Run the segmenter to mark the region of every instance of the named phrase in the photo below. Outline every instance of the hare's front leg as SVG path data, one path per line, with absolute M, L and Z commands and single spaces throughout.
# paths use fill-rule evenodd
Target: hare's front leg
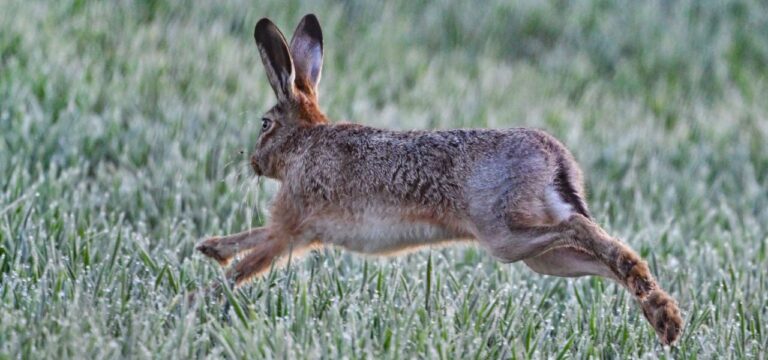
M 267 240 L 269 232 L 267 227 L 259 227 L 235 234 L 224 236 L 218 236 L 209 238 L 199 243 L 195 248 L 205 255 L 219 262 L 222 266 L 226 266 L 233 257 L 239 253 L 246 251 L 258 246 Z
M 249 253 L 234 265 L 227 273 L 227 278 L 234 282 L 235 286 L 240 286 L 244 282 L 262 273 L 270 267 L 274 260 L 281 256 L 288 248 L 288 242 L 286 238 L 279 237 L 274 234 L 269 234 L 264 241 L 257 244 L 251 248 Z
M 239 286 L 246 280 L 261 273 L 271 265 L 274 260 L 282 255 L 288 245 L 289 238 L 280 234 L 270 227 L 260 227 L 236 234 L 210 238 L 198 244 L 197 249 L 207 256 L 216 260 L 222 265 L 226 265 L 237 253 L 249 251 L 238 263 L 227 271 L 227 283 L 234 286 Z M 192 302 L 198 295 L 211 295 L 220 297 L 223 283 L 217 282 L 200 293 L 196 292 L 191 293 L 189 298 Z

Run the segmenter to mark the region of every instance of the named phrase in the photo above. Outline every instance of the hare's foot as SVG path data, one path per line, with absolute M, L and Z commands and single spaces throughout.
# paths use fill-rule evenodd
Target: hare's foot
M 222 246 L 222 237 L 213 237 L 205 240 L 199 243 L 196 247 L 196 249 L 205 255 L 215 260 L 222 266 L 227 266 L 232 257 L 236 254 L 228 251 L 229 247 Z
M 223 236 L 219 236 L 208 238 L 197 245 L 196 249 L 205 255 L 216 260 L 220 264 L 224 266 L 228 265 L 231 259 L 239 253 L 250 250 L 259 246 L 265 242 L 269 236 L 270 232 L 269 228 L 265 227 L 251 229 L 237 234 Z
M 653 289 L 645 299 L 641 300 L 641 304 L 644 315 L 649 322 L 654 328 L 658 336 L 665 345 L 671 345 L 678 339 L 682 331 L 683 325 L 683 321 L 678 306 L 672 297 L 660 289 Z

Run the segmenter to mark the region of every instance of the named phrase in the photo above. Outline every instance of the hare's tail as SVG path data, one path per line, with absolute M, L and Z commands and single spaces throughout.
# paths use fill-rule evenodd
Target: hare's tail
M 570 157 L 562 153 L 558 160 L 554 182 L 554 186 L 563 201 L 572 206 L 574 211 L 589 219 L 592 218 L 584 198 L 584 191 L 581 185 L 581 174 L 576 164 Z

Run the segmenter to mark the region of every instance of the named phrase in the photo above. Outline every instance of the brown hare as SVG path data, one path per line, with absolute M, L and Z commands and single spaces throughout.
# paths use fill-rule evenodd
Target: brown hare
M 279 101 L 263 117 L 261 130 L 250 162 L 255 173 L 283 182 L 271 207 L 271 217 L 265 226 L 232 235 L 209 238 L 198 245 L 197 250 L 225 265 L 240 252 L 248 253 L 227 272 L 231 280 L 238 285 L 269 268 L 275 259 L 294 251 L 320 245 L 334 245 L 364 254 L 390 254 L 427 245 L 462 240 L 474 240 L 502 262 L 522 261 L 537 273 L 567 277 L 597 275 L 613 279 L 630 290 L 663 343 L 670 344 L 678 339 L 683 325 L 677 304 L 656 282 L 645 262 L 623 242 L 609 235 L 594 222 L 586 206 L 581 172 L 571 153 L 557 140 L 543 131 L 521 128 L 493 130 L 485 129 L 463 129 L 439 131 L 391 131 L 353 124 L 330 124 L 316 101 L 323 58 L 322 32 L 317 18 L 310 13 L 301 20 L 289 44 L 279 29 L 266 17 L 256 24 L 254 36 L 271 85 Z

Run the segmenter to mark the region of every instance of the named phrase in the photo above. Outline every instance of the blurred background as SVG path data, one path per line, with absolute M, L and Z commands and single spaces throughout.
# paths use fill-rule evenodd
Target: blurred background
M 755 357 L 766 352 L 768 203 L 768 4 L 761 0 L 681 1 L 324 1 L 171 1 L 1 0 L 0 13 L 0 358 L 211 357 L 424 357 L 428 358 L 637 357 L 649 352 L 678 357 Z M 325 63 L 320 89 L 320 105 L 330 118 L 395 129 L 537 126 L 559 137 L 584 167 L 592 211 L 599 222 L 646 257 L 662 285 L 679 300 L 688 326 L 677 349 L 662 349 L 631 298 L 616 284 L 596 278 L 569 280 L 536 275 L 521 264 L 501 265 L 474 247 L 425 250 L 399 259 L 372 259 L 330 249 L 310 254 L 229 295 L 232 306 L 184 303 L 186 293 L 222 277 L 222 269 L 193 252 L 194 244 L 207 235 L 230 233 L 263 223 L 275 183 L 250 176 L 245 159 L 257 136 L 261 114 L 275 102 L 251 35 L 257 20 L 269 16 L 289 37 L 303 14 L 317 15 L 324 29 Z

